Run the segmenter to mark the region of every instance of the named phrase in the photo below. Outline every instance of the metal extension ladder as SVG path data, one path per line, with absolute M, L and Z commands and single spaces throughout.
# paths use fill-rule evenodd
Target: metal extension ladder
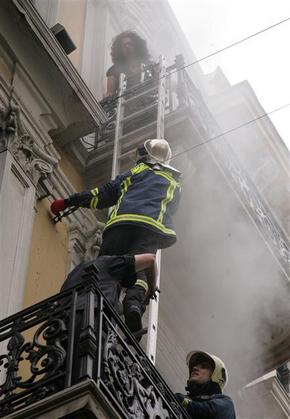
M 136 143 L 132 145 L 132 149 L 122 152 L 122 142 L 124 126 L 125 122 L 132 118 L 144 115 L 148 109 L 152 109 L 156 105 L 156 123 L 155 138 L 164 138 L 164 122 L 165 108 L 166 86 L 166 70 L 164 56 L 159 57 L 158 85 L 154 84 L 154 75 L 151 83 L 147 83 L 144 76 L 144 68 L 141 74 L 140 82 L 135 89 L 126 90 L 126 79 L 124 74 L 120 75 L 116 115 L 114 142 L 112 169 L 111 179 L 114 179 L 120 172 L 121 160 L 126 158 L 137 147 Z M 156 299 L 150 301 L 149 308 L 147 343 L 147 347 L 146 351 L 149 358 L 153 364 L 155 364 L 158 322 L 159 300 L 159 293 L 157 293 Z M 125 109 L 129 102 L 136 101 L 153 93 L 157 90 L 157 97 L 154 106 L 150 104 L 142 109 L 126 116 Z M 158 269 L 157 287 L 160 288 L 161 250 L 158 250 L 156 257 Z M 146 139 L 144 133 L 142 139 L 140 136 L 140 141 Z M 148 84 L 148 90 L 146 88 Z

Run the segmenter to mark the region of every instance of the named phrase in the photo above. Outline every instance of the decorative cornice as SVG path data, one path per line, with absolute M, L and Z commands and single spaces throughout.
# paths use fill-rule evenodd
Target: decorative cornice
M 61 47 L 52 33 L 43 21 L 31 3 L 31 2 L 24 0 L 12 0 L 13 3 L 23 17 L 37 39 L 54 63 L 64 76 L 68 83 L 80 100 L 97 125 L 106 122 L 107 118 L 105 113 L 80 75 Z
M 286 392 L 282 385 L 276 377 L 275 377 L 272 383 L 272 390 L 271 392 L 273 396 L 283 411 L 289 418 L 290 414 L 290 396 Z
M 263 401 L 265 406 L 268 410 L 269 418 L 272 412 L 277 412 L 278 405 L 288 419 L 290 412 L 290 398 L 289 396 L 277 378 L 275 371 L 274 371 L 266 375 L 245 386 L 241 391 L 240 395 L 244 403 L 252 405 L 256 401 Z
M 40 148 L 25 130 L 21 122 L 20 111 L 19 107 L 12 107 L 8 109 L 0 109 L 0 153 L 6 150 L 10 152 L 36 187 L 40 179 L 46 179 L 52 172 L 59 161 L 50 155 Z

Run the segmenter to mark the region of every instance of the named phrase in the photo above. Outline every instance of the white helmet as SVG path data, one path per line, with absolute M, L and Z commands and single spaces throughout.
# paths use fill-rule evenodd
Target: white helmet
M 214 355 L 206 352 L 200 351 L 192 351 L 187 354 L 186 361 L 189 368 L 189 376 L 191 372 L 194 365 L 205 360 L 209 361 L 213 367 L 213 372 L 211 380 L 219 385 L 222 391 L 226 385 L 228 380 L 228 376 L 226 368 L 224 363 L 221 359 Z
M 149 157 L 148 162 L 153 163 L 160 163 L 169 164 L 171 159 L 172 155 L 171 149 L 168 142 L 164 139 L 149 139 L 144 142 L 144 147 Z

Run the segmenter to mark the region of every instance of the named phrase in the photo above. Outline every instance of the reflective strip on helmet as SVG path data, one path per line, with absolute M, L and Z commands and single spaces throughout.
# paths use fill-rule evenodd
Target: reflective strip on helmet
M 146 281 L 141 279 L 137 279 L 137 280 L 134 285 L 135 286 L 139 286 L 145 289 L 145 292 L 147 292 L 149 288 L 147 283 Z
M 163 233 L 171 235 L 176 236 L 176 235 L 175 231 L 164 226 L 164 225 L 150 217 L 144 215 L 134 214 L 120 214 L 110 218 L 105 227 L 106 228 L 110 226 L 115 223 L 125 221 L 141 222 L 152 226 L 163 232 Z

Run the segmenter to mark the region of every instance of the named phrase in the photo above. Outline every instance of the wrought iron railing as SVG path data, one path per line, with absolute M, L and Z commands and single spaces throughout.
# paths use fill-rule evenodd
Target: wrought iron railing
M 93 379 L 99 389 L 110 401 L 121 417 L 128 419 L 145 418 L 184 418 L 189 417 L 177 403 L 173 394 L 116 312 L 100 291 L 98 284 L 98 275 L 93 265 L 87 268 L 83 278 L 82 284 L 45 300 L 0 322 L 0 418 L 8 415 L 77 383 L 83 380 Z
M 123 99 L 124 113 L 122 121 L 122 129 L 124 138 L 133 134 L 136 136 L 146 126 L 156 123 L 158 102 L 158 84 L 160 76 L 160 65 L 157 63 L 144 67 L 144 74 L 139 83 L 123 91 Z M 174 64 L 166 68 L 164 89 L 165 103 L 164 111 L 165 115 L 169 114 L 186 106 L 195 106 L 198 114 L 198 101 L 200 93 L 184 69 L 184 60 L 182 54 L 176 57 Z M 108 117 L 108 121 L 103 126 L 83 140 L 85 145 L 89 151 L 100 149 L 113 142 L 115 129 L 116 117 L 117 97 L 106 99 L 100 102 Z M 196 116 L 201 117 L 201 115 Z
M 234 189 L 244 204 L 268 244 L 271 248 L 280 265 L 281 269 L 290 280 L 290 243 L 279 221 L 275 217 L 268 204 L 259 191 L 259 186 L 254 184 L 246 170 L 243 167 L 239 159 L 226 136 L 221 134 L 221 129 L 213 116 L 207 106 L 200 91 L 195 85 L 184 67 L 184 61 L 182 55 L 176 57 L 175 64 L 167 69 L 169 80 L 172 78 L 171 72 L 177 77 L 176 84 L 176 89 L 170 89 L 168 95 L 173 95 L 173 90 L 177 93 L 177 101 L 175 107 L 171 107 L 168 111 L 174 111 L 178 107 L 182 107 L 186 106 L 192 108 L 195 117 L 199 127 L 201 135 L 201 143 L 216 137 L 217 141 L 209 141 L 207 147 L 219 164 L 226 176 L 228 182 L 232 184 Z M 167 102 L 169 103 L 174 102 L 174 97 Z

